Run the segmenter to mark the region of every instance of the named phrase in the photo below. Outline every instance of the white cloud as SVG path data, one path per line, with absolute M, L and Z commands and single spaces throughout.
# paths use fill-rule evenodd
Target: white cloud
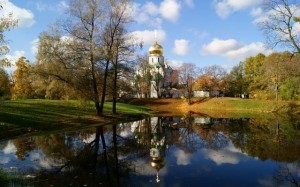
M 177 165 L 189 165 L 191 162 L 191 157 L 192 155 L 188 153 L 186 153 L 182 150 L 177 150 L 179 151 L 174 152 L 175 156 L 177 159 Z
M 162 16 L 163 17 L 170 21 L 175 22 L 177 21 L 180 15 L 180 9 L 181 7 L 179 3 L 175 0 L 165 0 L 161 3 L 160 8 L 160 12 Z
M 236 40 L 232 39 L 225 40 L 221 40 L 217 38 L 214 38 L 212 42 L 206 45 L 203 45 L 202 50 L 202 54 L 205 55 L 224 55 L 222 54 L 229 52 L 227 51 L 235 50 L 241 47 Z
M 31 53 L 34 55 L 36 55 L 38 51 L 38 49 L 39 39 L 34 39 L 36 40 L 31 41 Z
M 193 0 L 184 0 L 184 2 L 189 6 L 187 7 L 193 8 L 194 7 L 194 3 Z
M 165 19 L 172 22 L 176 22 L 178 19 L 180 15 L 180 11 L 181 7 L 179 2 L 176 1 L 178 0 L 164 0 L 158 5 L 157 5 L 152 2 L 147 2 L 147 3 L 143 5 L 135 3 L 134 2 L 133 7 L 132 9 L 135 21 L 139 23 L 144 23 L 155 28 L 161 28 L 161 25 L 163 21 L 163 19 Z
M 167 60 L 167 62 L 166 63 L 174 69 L 178 69 L 184 62 L 183 61 L 173 60 Z
M 251 11 L 251 15 L 255 17 L 259 16 L 263 14 L 263 11 L 261 7 L 257 8 L 253 8 Z
M 252 7 L 260 3 L 262 3 L 262 0 L 215 0 L 214 3 L 214 7 L 218 16 L 224 19 L 228 17 L 231 14 L 237 11 L 248 8 Z
M 25 51 L 14 51 L 13 55 L 8 54 L 4 56 L 6 57 L 4 58 L 7 58 L 11 63 L 15 63 L 20 57 L 25 56 Z
M 150 15 L 155 15 L 159 14 L 159 9 L 155 4 L 151 2 L 147 2 L 144 6 L 144 8 L 145 12 L 149 14 Z
M 11 55 L 9 54 L 5 55 L 5 58 L 7 58 L 11 64 L 11 67 L 5 67 L 4 69 L 10 74 L 12 74 L 15 70 L 16 68 L 15 63 L 20 57 L 25 56 L 25 51 L 13 51 L 15 52 Z
M 3 0 L 1 1 L 3 8 L 3 15 L 7 15 L 10 13 L 14 14 L 13 15 L 12 18 L 18 20 L 18 26 L 21 27 L 31 27 L 35 22 L 34 18 L 34 14 L 29 10 L 22 8 L 16 6 L 8 0 Z
M 173 52 L 178 55 L 186 55 L 188 52 L 190 48 L 189 43 L 189 41 L 187 40 L 181 39 L 179 40 L 175 40 L 174 42 L 175 48 L 174 46 Z
M 226 53 L 226 57 L 230 58 L 228 59 L 233 59 L 241 61 L 246 59 L 248 57 L 257 55 L 259 53 L 270 54 L 272 51 L 266 48 L 264 44 L 260 42 L 254 42 L 256 43 L 251 43 L 242 47 L 238 49 L 229 51 Z
M 214 39 L 212 42 L 202 47 L 201 52 L 202 55 L 215 55 L 224 56 L 231 60 L 241 61 L 246 59 L 247 57 L 256 55 L 259 53 L 263 53 L 267 55 L 271 53 L 272 52 L 271 50 L 266 48 L 264 44 L 260 42 L 256 42 L 245 45 L 240 43 L 233 39 L 223 40 L 218 39 Z
M 157 37 L 156 40 L 160 43 L 164 42 L 166 38 L 166 34 L 164 30 L 144 30 L 142 31 L 135 31 L 131 33 L 135 39 L 136 38 L 138 41 L 142 41 L 143 43 L 143 45 L 152 45 L 154 43 L 155 39 L 155 32 L 157 33 Z
M 208 36 L 209 34 L 205 31 L 200 31 L 197 29 L 193 29 L 189 28 L 191 29 L 187 29 L 187 31 L 196 37 L 200 39 L 202 39 Z
M 141 23 L 145 23 L 155 28 L 161 28 L 162 21 L 160 17 L 157 17 L 158 14 L 159 16 L 159 7 L 152 3 L 153 2 L 149 2 L 144 5 L 142 5 L 135 3 L 132 6 L 133 16 L 136 22 Z
M 42 11 L 48 10 L 51 11 L 56 11 L 61 12 L 68 8 L 69 7 L 66 1 L 63 0 L 58 3 L 56 4 L 47 4 L 44 2 L 39 1 L 35 3 L 35 5 L 37 9 L 37 10 Z

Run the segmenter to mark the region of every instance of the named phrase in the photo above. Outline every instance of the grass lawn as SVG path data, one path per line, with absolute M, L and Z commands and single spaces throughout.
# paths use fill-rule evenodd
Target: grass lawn
M 185 114 L 191 112 L 196 115 L 200 114 L 218 118 L 222 117 L 227 118 L 265 118 L 274 117 L 274 115 L 283 114 L 300 114 L 300 102 L 280 101 L 260 100 L 250 99 L 246 99 L 223 97 L 217 98 L 192 98 L 192 104 L 188 106 L 187 102 L 182 99 L 133 99 L 129 101 L 129 103 L 148 107 L 157 112 L 156 115 L 172 115 Z
M 26 100 L 0 101 L 0 140 L 11 137 L 32 133 L 50 132 L 75 128 L 83 128 L 92 125 L 111 124 L 115 124 L 120 122 L 137 120 L 149 115 L 162 116 L 182 116 L 187 114 L 202 115 L 219 118 L 274 118 L 274 116 L 283 115 L 292 113 L 298 115 L 300 114 L 300 102 L 272 101 L 233 98 L 208 98 L 202 99 L 194 97 L 193 102 L 190 106 L 182 99 L 131 99 L 127 101 L 127 104 L 123 103 L 117 103 L 117 110 L 118 114 L 113 115 L 111 112 L 112 103 L 106 102 L 104 108 L 104 115 L 100 117 L 95 115 L 95 110 L 93 102 L 53 100 Z
M 137 106 L 120 103 L 117 104 L 117 110 L 118 114 L 114 115 L 110 112 L 112 103 L 105 103 L 104 110 L 104 115 L 101 117 L 95 115 L 95 110 L 93 102 L 70 101 L 54 100 L 14 100 L 12 101 L 1 101 L 0 106 L 0 140 L 5 137 L 37 132 L 42 132 L 65 129 L 67 128 L 82 127 L 89 125 L 104 124 L 114 123 L 139 119 L 146 115 L 149 115 L 150 109 L 142 106 Z

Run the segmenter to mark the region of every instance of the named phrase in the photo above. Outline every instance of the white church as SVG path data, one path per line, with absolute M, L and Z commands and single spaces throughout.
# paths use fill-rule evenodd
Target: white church
M 155 98 L 166 97 L 170 97 L 171 81 L 171 76 L 170 76 L 173 70 L 170 66 L 166 64 L 164 59 L 162 46 L 157 43 L 157 41 L 155 41 L 153 45 L 149 47 L 148 67 L 147 67 L 150 74 L 150 85 L 149 92 L 146 96 L 142 94 L 138 94 L 137 98 L 138 97 L 142 98 L 146 97 Z M 144 76 L 145 71 L 141 71 L 142 67 L 138 67 L 137 71 L 137 75 Z

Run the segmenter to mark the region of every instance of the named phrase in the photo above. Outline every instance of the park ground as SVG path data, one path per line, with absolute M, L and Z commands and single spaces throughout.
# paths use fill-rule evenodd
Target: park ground
M 300 102 L 298 101 L 290 102 L 292 101 L 281 101 L 263 100 L 247 99 L 224 97 L 215 97 L 213 98 L 192 98 L 192 104 L 190 105 L 183 99 L 132 99 L 126 102 L 130 104 L 138 105 L 147 107 L 154 111 L 155 115 L 181 115 L 190 112 L 196 115 L 199 114 L 206 115 L 212 117 L 223 117 L 227 118 L 242 117 L 261 117 L 281 114 L 285 114 L 300 115 Z
M 7 139 L 13 137 L 31 134 L 48 133 L 85 128 L 98 125 L 115 124 L 122 122 L 127 122 L 142 119 L 148 116 L 177 116 L 198 115 L 219 118 L 267 118 L 291 115 L 299 116 L 300 112 L 300 102 L 273 101 L 233 98 L 220 97 L 218 98 L 194 98 L 191 105 L 188 105 L 185 99 L 178 98 L 178 99 L 165 98 L 161 99 L 130 99 L 117 104 L 117 114 L 111 114 L 111 102 L 106 102 L 103 116 L 96 116 L 94 107 L 92 102 L 52 100 L 21 100 L 1 101 L 0 106 L 0 140 Z

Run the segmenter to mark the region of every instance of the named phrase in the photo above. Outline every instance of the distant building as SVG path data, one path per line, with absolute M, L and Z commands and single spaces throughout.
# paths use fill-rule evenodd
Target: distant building
M 198 91 L 194 91 L 193 95 L 194 93 L 194 97 L 210 97 L 210 95 L 209 91 L 205 91 L 202 90 Z

